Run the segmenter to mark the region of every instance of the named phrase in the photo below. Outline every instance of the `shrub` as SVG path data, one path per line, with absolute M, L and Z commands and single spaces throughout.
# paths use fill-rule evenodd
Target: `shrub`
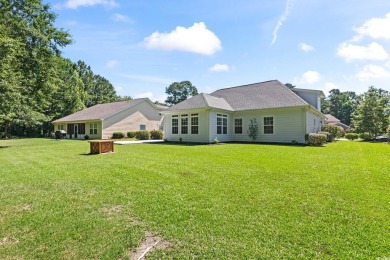
M 136 132 L 134 131 L 129 131 L 131 132 L 127 132 L 127 137 L 130 138 L 134 138 L 136 136 Z
M 220 142 L 217 138 L 217 137 L 213 140 L 213 144 L 218 144 Z
M 333 140 L 333 134 L 332 134 L 328 132 L 320 132 L 317 134 L 322 134 L 326 135 L 326 142 L 332 142 Z
M 149 140 L 150 135 L 149 131 L 145 130 L 140 130 L 142 131 L 137 131 L 135 137 L 137 138 L 135 139 L 142 140 Z
M 86 141 L 87 140 L 89 139 L 89 135 L 85 135 L 84 137 Z
M 163 139 L 163 132 L 160 130 L 151 130 L 150 133 L 150 138 L 154 140 L 158 140 Z
M 354 140 L 358 139 L 359 135 L 356 133 L 346 133 L 345 136 L 346 139 L 350 140 Z
M 124 133 L 122 132 L 114 132 L 112 138 L 115 139 L 120 139 L 125 137 Z
M 359 133 L 359 138 L 363 139 L 364 141 L 368 141 L 373 139 L 373 135 L 369 133 L 361 133 L 360 135 Z
M 339 137 L 344 136 L 345 132 L 343 128 L 339 126 L 332 124 L 327 124 L 323 126 L 322 127 L 322 131 L 331 133 L 333 136 L 333 138 L 341 138 Z
M 322 146 L 326 143 L 326 139 L 328 137 L 324 134 L 321 134 L 309 133 L 311 134 L 307 134 L 307 144 L 311 146 Z

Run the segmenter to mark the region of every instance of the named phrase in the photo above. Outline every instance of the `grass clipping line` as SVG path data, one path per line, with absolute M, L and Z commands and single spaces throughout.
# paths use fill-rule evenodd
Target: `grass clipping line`
M 138 260 L 145 259 L 146 254 L 150 252 L 155 247 L 158 249 L 164 249 L 170 246 L 171 244 L 167 241 L 163 241 L 161 236 L 156 236 L 152 233 L 148 231 L 146 232 L 145 233 L 145 237 L 135 252 L 133 252 L 131 256 L 131 260 Z

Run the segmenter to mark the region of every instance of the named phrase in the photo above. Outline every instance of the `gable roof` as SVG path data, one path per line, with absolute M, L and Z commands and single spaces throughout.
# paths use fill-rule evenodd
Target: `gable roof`
M 325 114 L 327 122 L 330 123 L 334 123 L 339 122 L 341 121 L 332 115 L 330 114 Z
M 167 109 L 167 111 L 176 110 L 184 110 L 198 108 L 208 108 L 206 107 L 221 109 L 231 111 L 233 111 L 232 107 L 227 103 L 225 99 L 209 95 L 209 94 L 202 93 L 200 94 L 192 97 L 171 107 Z
M 183 110 L 197 108 L 205 108 L 209 107 L 231 111 L 237 111 L 286 107 L 299 106 L 308 106 L 309 104 L 294 92 L 279 81 L 275 80 L 263 82 L 240 86 L 222 89 L 216 91 L 210 94 L 206 94 L 202 93 L 192 97 L 169 108 L 167 111 Z
M 125 109 L 129 108 L 138 104 L 145 101 L 152 103 L 148 98 L 140 98 L 136 99 L 118 102 L 99 104 L 93 106 L 72 114 L 56 120 L 52 123 L 61 122 L 79 121 L 90 120 L 101 120 L 112 115 L 117 113 Z M 161 107 L 159 110 L 163 110 Z

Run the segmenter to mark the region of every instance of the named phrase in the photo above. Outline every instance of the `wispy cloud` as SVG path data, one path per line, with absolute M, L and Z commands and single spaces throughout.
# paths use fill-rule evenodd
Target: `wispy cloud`
M 273 35 L 273 39 L 270 45 L 272 46 L 275 42 L 277 38 L 279 29 L 280 29 L 290 13 L 290 12 L 294 5 L 295 1 L 293 0 L 286 0 L 286 2 L 285 9 L 283 13 L 279 19 L 275 28 L 274 27 Z
M 113 20 L 117 22 L 120 22 L 125 23 L 132 24 L 135 22 L 132 19 L 127 16 L 117 13 L 116 13 L 110 18 Z
M 119 63 L 117 60 L 110 60 L 106 63 L 106 67 L 111 69 L 116 67 Z
M 215 72 L 228 72 L 230 69 L 228 65 L 226 64 L 216 64 L 208 69 L 210 70 L 208 71 Z
M 168 51 L 175 50 L 198 53 L 205 55 L 211 55 L 222 49 L 221 42 L 215 34 L 207 28 L 204 22 L 194 23 L 193 26 L 187 28 L 179 26 L 176 27 L 176 29 L 169 33 L 165 33 L 155 32 L 149 36 L 144 39 L 144 44 L 147 48 L 152 49 L 166 50 Z
M 103 5 L 111 8 L 116 7 L 120 5 L 114 0 L 67 0 L 65 3 L 65 7 L 72 9 L 77 9 L 78 7 L 85 6 Z
M 302 51 L 307 52 L 314 51 L 314 47 L 308 44 L 304 43 L 300 43 L 299 46 L 299 47 Z

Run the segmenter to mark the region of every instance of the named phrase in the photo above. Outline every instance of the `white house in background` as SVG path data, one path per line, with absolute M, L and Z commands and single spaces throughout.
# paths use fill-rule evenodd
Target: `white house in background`
M 319 132 L 325 123 L 325 117 L 320 111 L 321 104 L 320 100 L 324 95 L 322 91 L 305 89 L 289 88 L 277 80 L 264 82 L 229 88 L 221 89 L 209 94 L 202 93 L 175 105 L 161 112 L 164 116 L 164 130 L 165 138 L 169 141 L 200 142 L 211 143 L 216 137 L 219 141 L 226 142 L 234 141 L 243 142 L 252 142 L 247 133 L 251 120 L 256 119 L 259 129 L 259 134 L 255 142 L 290 143 L 294 141 L 301 143 L 305 143 L 305 134 Z
M 168 108 L 163 106 L 159 106 L 155 104 L 148 98 L 141 98 L 132 100 L 102 104 L 96 105 L 54 121 L 53 120 L 54 130 L 66 130 L 68 138 L 84 139 L 86 134 L 91 139 L 111 139 L 114 132 L 122 132 L 125 134 L 130 131 L 162 129 L 162 115 L 159 113 Z

